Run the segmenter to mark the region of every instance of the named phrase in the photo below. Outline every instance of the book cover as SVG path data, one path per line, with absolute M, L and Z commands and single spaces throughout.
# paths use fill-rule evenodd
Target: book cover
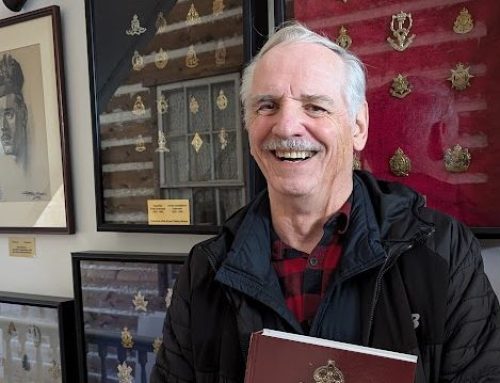
M 414 379 L 417 359 L 415 355 L 405 354 L 323 339 L 272 330 L 266 329 L 252 334 L 251 338 L 246 367 L 245 383 L 393 383 L 413 383 Z

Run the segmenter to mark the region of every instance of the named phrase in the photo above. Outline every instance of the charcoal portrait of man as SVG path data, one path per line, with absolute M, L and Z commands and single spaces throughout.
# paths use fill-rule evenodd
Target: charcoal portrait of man
M 0 52 L 0 203 L 7 202 L 22 202 L 46 200 L 50 200 L 50 174 L 49 170 L 50 156 L 45 108 L 45 102 L 41 64 L 40 46 L 36 44 L 15 49 Z
M 27 110 L 22 91 L 24 80 L 23 72 L 19 63 L 10 54 L 4 54 L 0 59 L 0 141 L 2 148 L 4 154 L 15 158 L 17 162 L 21 162 L 24 166 L 26 151 L 26 134 Z

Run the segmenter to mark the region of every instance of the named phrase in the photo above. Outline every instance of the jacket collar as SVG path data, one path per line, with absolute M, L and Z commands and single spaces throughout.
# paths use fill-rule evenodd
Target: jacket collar
M 341 262 L 337 274 L 340 281 L 384 262 L 388 253 L 392 253 L 432 231 L 432 227 L 418 218 L 416 212 L 423 204 L 423 199 L 410 189 L 398 184 L 377 181 L 367 172 L 356 172 L 353 177 L 353 203 L 349 226 L 346 234 L 347 238 Z M 216 272 L 216 280 L 246 294 L 272 308 L 296 327 L 298 323 L 285 305 L 278 279 L 271 263 L 270 223 L 271 225 L 268 195 L 265 191 L 258 195 L 248 207 L 230 219 L 224 229 L 227 235 L 233 238 L 225 258 L 217 262 L 219 266 Z

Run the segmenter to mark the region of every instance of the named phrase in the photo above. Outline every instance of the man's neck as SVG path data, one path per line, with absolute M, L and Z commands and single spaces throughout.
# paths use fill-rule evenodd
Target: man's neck
M 352 191 L 352 184 L 335 191 L 331 191 L 331 195 L 321 198 L 305 196 L 298 197 L 278 195 L 269 190 L 270 205 L 273 228 L 280 239 L 295 249 L 310 254 L 322 238 L 323 234 L 323 227 L 330 217 L 340 209 L 348 199 Z

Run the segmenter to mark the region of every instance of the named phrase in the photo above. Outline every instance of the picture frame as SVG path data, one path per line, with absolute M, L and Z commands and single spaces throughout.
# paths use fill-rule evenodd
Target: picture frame
M 275 0 L 276 26 L 286 20 L 294 19 L 344 45 L 364 62 L 368 76 L 367 99 L 370 110 L 370 125 L 367 145 L 362 152 L 356 153 L 360 168 L 371 172 L 379 178 L 408 185 L 423 196 L 427 205 L 454 217 L 468 226 L 478 238 L 500 238 L 500 204 L 497 194 L 500 187 L 496 154 L 499 149 L 500 136 L 498 126 L 500 104 L 498 100 L 497 78 L 500 68 L 491 47 L 498 45 L 500 38 L 495 17 L 500 11 L 500 4 L 494 0 L 462 1 L 437 1 L 430 3 L 410 3 L 398 0 L 377 0 L 365 3 L 348 0 L 325 3 L 321 1 Z M 405 172 L 398 169 L 400 163 L 405 163 Z M 405 32 L 397 38 L 403 27 Z
M 74 316 L 74 300 L 70 298 L 6 292 L 0 292 L 0 349 L 2 364 L 0 368 L 0 380 L 7 382 L 23 382 L 44 383 L 48 382 L 61 383 L 78 383 L 76 348 L 76 334 Z
M 239 80 L 242 68 L 251 57 L 267 32 L 267 4 L 253 0 L 203 0 L 192 2 L 146 0 L 139 5 L 132 2 L 85 0 L 86 9 L 91 97 L 93 120 L 96 208 L 97 231 L 157 232 L 207 234 L 217 233 L 225 219 L 249 200 L 261 184 L 253 161 L 250 157 L 245 133 L 242 127 L 239 94 Z
M 60 12 L 58 6 L 51 6 L 0 20 L 0 118 L 4 120 L 2 134 L 0 138 L 0 232 L 11 233 L 70 234 L 74 233 L 74 222 L 65 93 L 64 70 Z
M 167 308 L 170 302 L 176 277 L 187 257 L 186 254 L 149 253 L 137 252 L 111 252 L 86 251 L 72 253 L 72 265 L 74 286 L 80 379 L 81 383 L 114 383 L 120 376 L 125 382 L 128 377 L 135 382 L 148 383 L 151 369 L 156 359 L 155 355 L 162 341 L 162 330 Z

